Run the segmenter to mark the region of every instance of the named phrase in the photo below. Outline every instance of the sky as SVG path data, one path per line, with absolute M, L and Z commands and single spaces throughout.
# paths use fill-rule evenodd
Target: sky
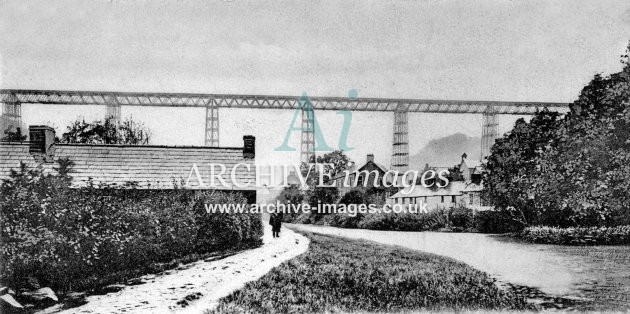
M 571 102 L 596 73 L 612 73 L 621 70 L 620 57 L 630 39 L 630 1 L 546 1 L 330 0 L 289 1 L 285 0 L 129 1 L 24 1 L 0 0 L 0 88 L 161 92 L 183 92 L 282 95 L 347 96 L 350 89 L 356 89 L 360 97 Z M 242 146 L 242 135 L 251 134 L 257 137 L 257 162 L 270 163 L 298 162 L 299 152 L 274 152 L 283 141 L 294 111 L 229 109 L 220 111 L 220 146 Z M 122 107 L 122 114 L 143 122 L 153 133 L 152 143 L 171 145 L 204 145 L 204 109 Z M 367 153 L 374 153 L 377 162 L 390 165 L 393 114 L 385 112 L 354 112 L 347 144 L 355 149 L 347 152 L 354 161 L 363 162 Z M 481 115 L 415 113 L 409 116 L 411 153 L 418 151 L 430 140 L 456 133 L 481 136 Z M 50 124 L 62 133 L 68 123 L 80 116 L 90 120 L 104 117 L 106 108 L 93 106 L 23 105 L 24 124 Z M 334 112 L 316 112 L 328 144 L 337 144 L 343 118 Z M 500 116 L 500 132 L 508 132 L 517 116 Z M 299 150 L 299 135 L 293 132 L 291 144 Z

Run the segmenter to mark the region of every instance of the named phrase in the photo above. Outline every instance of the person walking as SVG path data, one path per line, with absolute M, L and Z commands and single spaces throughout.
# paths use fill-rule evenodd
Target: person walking
M 282 221 L 283 217 L 281 213 L 271 213 L 270 215 L 270 219 L 269 223 L 272 227 L 272 234 L 274 238 L 279 237 L 280 229 L 281 229 Z

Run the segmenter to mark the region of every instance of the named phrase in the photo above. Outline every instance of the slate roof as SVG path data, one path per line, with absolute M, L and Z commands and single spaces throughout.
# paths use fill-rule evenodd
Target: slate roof
M 73 185 L 77 187 L 86 186 L 90 178 L 95 185 L 123 186 L 130 181 L 139 188 L 150 189 L 170 189 L 176 187 L 179 183 L 183 184 L 190 174 L 193 164 L 196 164 L 200 174 L 205 184 L 209 186 L 210 170 L 209 164 L 224 164 L 228 170 L 223 177 L 228 185 L 227 187 L 220 186 L 206 187 L 207 189 L 250 190 L 255 190 L 254 184 L 255 176 L 254 159 L 243 159 L 243 148 L 199 147 L 140 145 L 97 145 L 75 144 L 55 144 L 54 163 L 38 163 L 30 153 L 28 143 L 0 143 L 0 180 L 9 179 L 10 169 L 18 170 L 22 161 L 29 168 L 41 167 L 46 172 L 54 172 L 60 158 L 68 158 L 74 163 L 70 175 L 73 179 Z M 244 184 L 251 180 L 251 186 L 245 188 L 233 186 L 229 178 L 231 169 L 238 163 L 251 164 L 251 172 L 242 166 L 238 168 L 236 175 L 237 183 Z M 196 176 L 193 175 L 190 185 L 197 185 Z M 217 166 L 215 171 L 220 171 Z M 203 188 L 197 186 L 192 188 Z
M 383 165 L 379 163 L 372 161 L 370 162 L 374 163 L 381 171 L 386 172 L 388 171 L 387 167 L 386 167 Z M 366 166 L 367 166 L 368 163 L 367 163 L 362 167 L 360 168 L 362 169 Z
M 421 185 L 415 185 L 415 186 L 406 188 L 391 196 L 390 198 L 416 197 L 449 196 L 455 195 L 457 196 L 461 195 L 465 192 L 481 192 L 483 188 L 482 184 L 468 183 L 461 181 L 454 181 L 449 183 L 449 185 L 443 188 L 427 188 Z

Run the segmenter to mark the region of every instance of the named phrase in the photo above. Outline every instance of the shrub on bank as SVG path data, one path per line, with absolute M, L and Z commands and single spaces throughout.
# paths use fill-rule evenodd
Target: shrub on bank
M 600 244 L 613 245 L 630 244 L 630 226 L 602 227 L 578 227 L 562 228 L 538 226 L 526 228 L 517 235 L 527 241 L 537 243 L 571 245 L 589 245 Z
M 474 216 L 472 210 L 463 206 L 459 206 L 448 209 L 448 219 L 451 229 L 458 232 L 469 231 L 473 228 L 474 224 Z
M 292 220 L 288 220 L 287 222 L 297 223 L 302 224 L 312 224 L 313 222 L 313 218 L 311 214 L 309 213 L 300 213 L 296 218 Z
M 511 213 L 505 211 L 495 210 L 488 210 L 486 211 L 482 211 L 476 212 L 473 221 L 473 226 L 476 231 L 482 233 L 507 233 L 522 230 L 523 226 L 519 221 L 514 220 Z
M 338 213 L 334 214 L 328 214 L 321 216 L 320 220 L 315 223 L 318 224 L 343 228 L 358 228 L 358 223 L 364 218 L 363 214 L 358 214 L 355 216 L 351 216 L 347 214 L 341 214 Z
M 395 213 L 394 213 L 379 213 L 375 214 L 367 214 L 357 225 L 358 228 L 374 230 L 403 231 L 419 231 L 431 229 L 431 217 L 425 217 L 432 214 Z
M 150 270 L 153 263 L 163 263 L 192 254 L 201 254 L 243 246 L 258 245 L 262 234 L 262 224 L 258 215 L 207 214 L 203 203 L 242 203 L 246 201 L 242 195 L 208 191 L 172 190 L 159 191 L 124 189 L 72 189 L 67 175 L 68 167 L 62 165 L 59 175 L 45 175 L 37 171 L 22 169 L 12 174 L 12 179 L 5 181 L 0 188 L 0 213 L 2 217 L 0 235 L 0 279 L 3 284 L 16 288 L 28 287 L 28 282 L 34 279 L 43 286 L 47 286 L 59 291 L 91 289 L 93 284 L 115 273 L 135 273 L 131 270 Z
M 295 223 L 324 225 L 343 228 L 353 228 L 388 231 L 425 231 L 448 230 L 459 232 L 470 231 L 474 230 L 475 223 L 472 210 L 464 207 L 459 207 L 446 209 L 442 208 L 429 211 L 429 213 L 369 213 L 363 214 L 359 213 L 355 216 L 351 216 L 346 213 L 335 213 L 319 215 L 315 215 L 308 213 L 303 213 L 296 217 L 287 221 Z
M 353 217 L 348 214 L 340 213 L 320 215 L 302 214 L 290 222 L 306 224 L 311 224 L 324 225 L 343 228 L 353 228 L 388 231 L 424 231 L 449 230 L 460 232 L 467 231 L 471 231 L 473 227 L 473 214 L 472 210 L 464 207 L 446 209 L 442 208 L 430 211 L 429 213 L 369 213 L 363 214 L 359 213 Z

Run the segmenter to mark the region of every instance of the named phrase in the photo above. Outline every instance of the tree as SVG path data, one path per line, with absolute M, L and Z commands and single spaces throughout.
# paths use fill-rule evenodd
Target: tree
M 277 199 L 280 203 L 287 204 L 301 204 L 304 199 L 304 193 L 300 190 L 298 185 L 288 185 L 290 186 L 284 188 L 282 192 L 278 195 Z
M 577 225 L 607 225 L 621 223 L 630 223 L 630 215 L 626 212 L 630 205 L 630 60 L 628 56 L 630 49 L 630 43 L 626 54 L 622 58 L 623 70 L 605 77 L 599 74 L 582 90 L 578 99 L 572 103 L 570 109 L 556 135 L 557 144 L 545 153 L 540 163 L 544 174 L 540 182 L 543 205 L 549 206 L 559 211 L 570 211 L 570 223 Z
M 512 131 L 495 143 L 487 164 L 488 173 L 484 178 L 486 198 L 499 209 L 514 208 L 524 224 L 539 224 L 565 226 L 598 226 L 630 223 L 630 137 L 630 44 L 626 55 L 622 56 L 623 71 L 605 77 L 598 74 L 581 92 L 577 100 L 570 105 L 570 110 L 561 121 L 556 113 L 538 112 L 529 123 L 522 120 L 517 121 Z
M 325 154 L 322 156 L 312 156 L 310 159 L 310 164 L 302 163 L 301 167 L 302 175 L 306 178 L 306 182 L 308 186 L 308 190 L 306 192 L 306 200 L 313 209 L 319 204 L 331 204 L 336 202 L 339 196 L 339 191 L 337 187 L 323 187 L 319 186 L 319 167 L 310 167 L 316 162 L 316 164 L 328 164 L 323 167 L 324 175 L 324 185 L 330 185 L 329 178 L 333 179 L 352 164 L 349 158 L 341 151 L 336 150 L 330 153 Z
M 368 196 L 364 190 L 364 189 L 360 188 L 356 188 L 351 190 L 344 194 L 342 198 L 340 199 L 339 204 L 343 204 L 347 205 L 354 204 L 362 204 L 369 205 Z
M 334 187 L 317 187 L 307 190 L 306 197 L 310 206 L 312 210 L 316 210 L 321 203 L 321 205 L 328 204 L 335 204 L 339 197 L 339 192 L 338 188 Z
M 540 176 L 539 161 L 542 153 L 553 145 L 554 135 L 559 125 L 560 115 L 556 112 L 551 112 L 545 109 L 536 113 L 529 123 L 522 119 L 517 120 L 512 130 L 501 138 L 497 139 L 491 150 L 491 154 L 487 160 L 486 167 L 487 171 L 484 178 L 484 197 L 499 210 L 505 210 L 509 208 L 515 208 L 520 213 L 514 217 L 524 225 L 539 222 L 541 218 L 536 210 L 533 197 L 535 192 L 535 184 Z
M 286 187 L 281 192 L 276 199 L 279 203 L 289 205 L 296 206 L 296 207 L 288 207 L 288 211 L 284 213 L 284 221 L 291 222 L 302 212 L 297 210 L 298 205 L 302 204 L 305 197 L 304 192 L 300 189 L 298 185 L 293 184 Z
M 67 132 L 63 134 L 60 140 L 63 143 L 107 144 L 122 144 L 139 145 L 148 144 L 151 137 L 150 131 L 141 123 L 135 121 L 131 118 L 118 123 L 112 118 L 108 117 L 102 121 L 96 121 L 89 123 L 84 120 L 76 120 L 67 128 Z
M 344 151 L 335 150 L 335 151 L 325 154 L 322 156 L 317 156 L 313 155 L 309 160 L 310 164 L 324 164 L 323 170 L 325 174 L 329 176 L 330 178 L 334 178 L 338 175 L 344 170 L 348 168 L 352 165 L 352 161 L 342 152 Z M 308 169 L 308 165 L 302 164 L 303 173 L 305 174 Z M 311 171 L 312 174 L 319 174 L 315 171 Z M 317 168 L 312 170 L 318 170 Z

